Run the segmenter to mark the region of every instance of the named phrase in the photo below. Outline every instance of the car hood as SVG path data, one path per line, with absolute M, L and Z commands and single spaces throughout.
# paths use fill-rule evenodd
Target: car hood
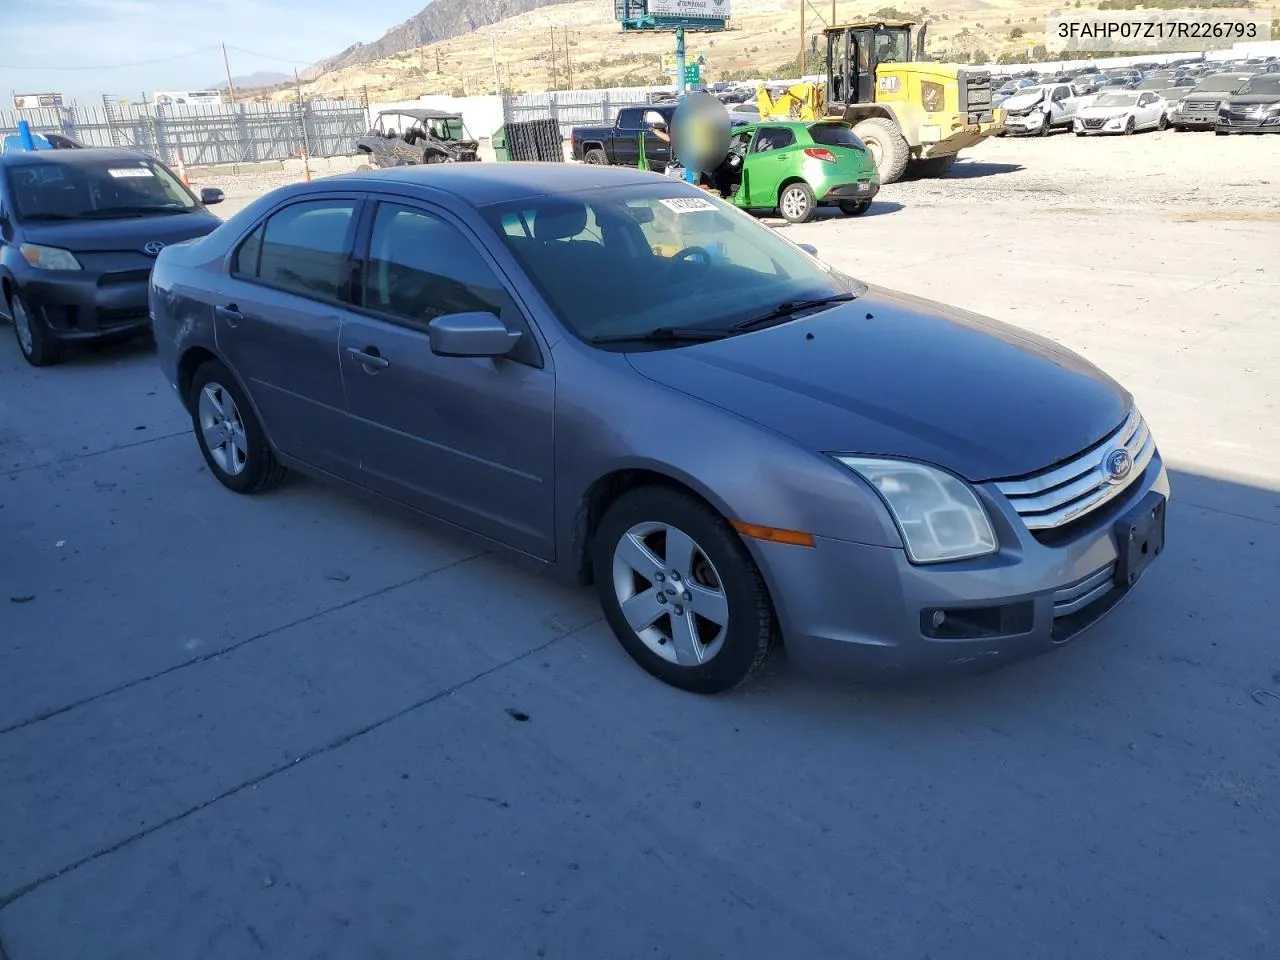
M 1231 107 L 1239 107 L 1280 104 L 1280 94 L 1247 94 L 1231 96 L 1226 103 Z
M 79 253 L 102 252 L 137 252 L 154 240 L 166 245 L 205 236 L 221 224 L 221 220 L 207 211 L 197 210 L 189 213 L 110 220 L 82 220 L 47 223 L 38 222 L 23 225 L 23 240 L 28 242 L 66 249 Z
M 907 295 L 874 288 L 857 300 L 792 322 L 737 337 L 684 347 L 627 354 L 632 367 L 645 377 L 754 422 L 819 453 L 856 453 L 919 459 L 945 467 L 974 482 L 1026 475 L 1071 457 L 1100 440 L 1122 423 L 1132 403 L 1129 394 L 1118 384 L 1078 356 L 1052 342 L 1010 325 Z
M 1032 107 L 1041 101 L 1045 97 L 1042 92 L 1028 94 L 1024 93 L 1016 94 L 1004 100 L 1002 105 L 1005 110 L 1018 110 Z
M 1134 111 L 1135 105 L 1110 107 L 1095 105 L 1090 105 L 1081 109 L 1077 112 L 1077 116 L 1098 118 L 1103 117 L 1121 116 Z

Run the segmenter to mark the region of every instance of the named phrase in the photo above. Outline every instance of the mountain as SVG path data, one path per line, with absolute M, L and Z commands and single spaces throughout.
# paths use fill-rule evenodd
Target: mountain
M 293 75 L 277 71 L 263 70 L 240 76 L 234 76 L 231 80 L 237 91 L 273 86 L 293 80 Z M 202 89 L 221 90 L 226 89 L 226 80 L 222 79 Z
M 477 29 L 538 9 L 571 1 L 567 0 L 434 0 L 420 12 L 387 32 L 379 39 L 370 43 L 358 43 L 307 68 L 301 79 L 310 80 L 342 68 L 383 59 L 430 44 L 471 33 Z

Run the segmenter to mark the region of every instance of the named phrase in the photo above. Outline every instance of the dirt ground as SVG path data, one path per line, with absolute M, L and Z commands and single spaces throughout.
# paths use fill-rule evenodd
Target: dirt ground
M 1101 214 L 1114 210 L 1166 219 L 1280 220 L 1280 136 L 1244 136 L 1218 137 L 1206 132 L 1169 131 L 1130 136 L 1078 138 L 1067 133 L 1045 138 L 993 138 L 964 153 L 949 177 L 888 185 L 881 194 L 881 201 L 914 206 L 949 204 L 1014 206 L 1029 214 L 1039 210 Z M 229 199 L 217 212 L 227 217 L 267 190 L 303 179 L 300 173 L 281 170 L 206 168 L 197 171 L 196 185 L 222 187 Z

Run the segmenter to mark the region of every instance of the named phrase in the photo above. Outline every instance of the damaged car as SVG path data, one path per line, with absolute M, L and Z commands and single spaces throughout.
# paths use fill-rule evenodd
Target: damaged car
M 425 109 L 398 109 L 380 111 L 370 132 L 357 142 L 357 150 L 370 156 L 373 166 L 382 168 L 435 163 L 478 161 L 478 141 L 467 133 L 461 114 Z
M 1006 100 L 1001 107 L 1005 111 L 1004 126 L 1007 132 L 1014 134 L 1047 136 L 1054 128 L 1070 129 L 1081 99 L 1068 83 L 1042 85 L 1029 88 Z

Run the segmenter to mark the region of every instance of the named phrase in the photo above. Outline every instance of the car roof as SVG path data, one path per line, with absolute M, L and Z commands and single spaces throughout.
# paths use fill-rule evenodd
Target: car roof
M 412 117 L 419 120 L 436 119 L 460 119 L 462 114 L 436 110 L 413 108 L 389 108 L 379 111 L 378 116 L 389 115 L 403 115 Z
M 35 163 L 74 165 L 90 165 L 103 161 L 136 161 L 142 159 L 155 159 L 139 152 L 113 148 L 86 148 L 82 149 L 51 149 L 9 152 L 0 154 L 0 165 L 23 165 Z
M 470 206 L 479 207 L 536 197 L 606 188 L 661 183 L 672 184 L 672 179 L 661 175 L 623 167 L 546 162 L 516 162 L 428 164 L 368 170 L 355 174 L 323 178 L 306 188 L 341 186 L 363 190 L 374 184 L 423 188 L 429 191 L 442 192 Z M 293 196 L 304 196 L 312 190 L 303 188 Z

